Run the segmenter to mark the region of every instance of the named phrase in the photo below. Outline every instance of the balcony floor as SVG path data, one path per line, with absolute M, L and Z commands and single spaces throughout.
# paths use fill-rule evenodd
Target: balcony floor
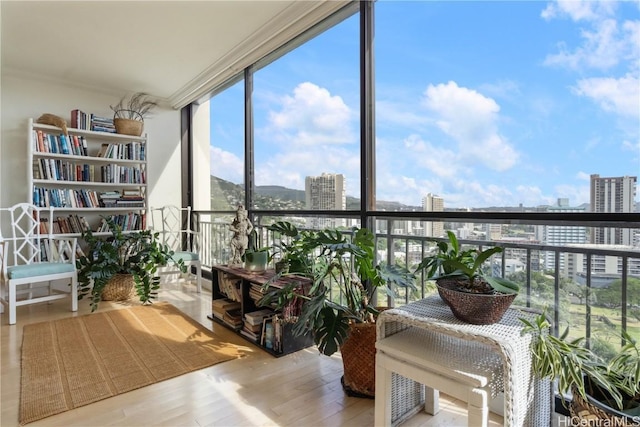
M 247 353 L 245 357 L 171 379 L 35 422 L 31 425 L 48 426 L 304 426 L 372 426 L 374 422 L 374 400 L 347 397 L 341 387 L 342 364 L 339 355 L 328 357 L 320 355 L 314 347 L 280 358 L 274 358 L 206 317 L 211 309 L 211 293 L 204 291 L 200 296 L 194 292 L 196 287 L 174 282 L 164 284 L 159 299 L 171 303 L 227 340 L 245 346 Z M 1 315 L 1 413 L 0 424 L 4 427 L 18 426 L 18 413 L 20 382 L 20 352 L 22 337 L 22 325 L 72 316 L 68 300 L 18 307 L 17 325 L 7 326 L 7 313 Z M 466 405 L 442 395 L 441 400 L 441 412 L 435 417 L 420 412 L 402 426 L 466 426 Z M 121 303 L 102 302 L 99 310 L 126 307 Z M 84 300 L 79 302 L 80 307 L 78 315 L 89 314 L 89 302 Z M 502 426 L 502 418 L 492 413 L 490 426 Z

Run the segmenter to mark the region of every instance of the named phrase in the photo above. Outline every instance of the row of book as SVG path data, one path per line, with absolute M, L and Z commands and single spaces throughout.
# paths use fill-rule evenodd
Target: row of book
M 88 114 L 78 109 L 71 110 L 71 127 L 78 129 L 89 130 L 101 132 L 115 133 L 116 132 L 112 118 L 103 117 L 92 114 Z
M 262 338 L 265 336 L 266 323 L 274 317 L 274 311 L 270 309 L 261 309 L 249 313 L 245 313 L 242 328 L 240 332 L 242 335 L 255 342 L 264 345 Z
M 102 144 L 97 156 L 98 157 L 121 160 L 135 160 L 146 161 L 146 144 L 135 141 L 127 143 L 122 143 Z
M 128 207 L 132 208 L 137 207 L 144 207 L 145 203 L 144 198 L 138 189 L 125 189 L 121 192 L 117 191 L 110 191 L 101 193 L 100 198 L 102 207 L 110 208 L 119 207 Z
M 110 217 L 116 225 L 120 226 L 122 231 L 137 231 L 146 229 L 146 215 L 143 213 L 128 212 L 127 214 L 113 215 Z M 96 229 L 96 232 L 107 232 L 111 231 L 109 228 L 107 221 L 103 218 L 100 224 Z
M 88 164 L 79 164 L 72 162 L 59 159 L 43 158 L 38 159 L 34 158 L 33 165 L 33 178 L 57 181 L 88 182 L 117 183 L 144 184 L 146 181 L 146 174 L 144 170 L 138 167 L 127 166 L 112 164 L 97 167 L 96 165 Z M 96 175 L 96 170 L 100 172 Z
M 114 191 L 99 193 L 95 190 L 81 189 L 63 189 L 45 188 L 34 186 L 32 200 L 34 205 L 40 207 L 81 208 L 118 207 L 140 208 L 145 207 L 145 202 L 143 197 L 139 194 L 127 195 L 121 196 L 120 192 Z
M 69 208 L 100 207 L 98 191 L 83 189 L 51 189 L 34 186 L 33 195 L 33 205 L 40 207 L 51 207 Z
M 233 301 L 227 298 L 221 298 L 212 300 L 212 310 L 213 316 L 226 324 L 235 330 L 240 330 L 243 324 L 241 312 L 241 305 L 239 301 Z
M 77 215 L 70 215 L 66 217 L 58 216 L 52 221 L 51 227 L 49 222 L 49 218 L 40 218 L 40 234 L 49 234 L 49 232 L 54 234 L 75 233 L 83 233 L 81 232 L 91 229 L 86 219 Z
M 220 291 L 223 294 L 229 299 L 233 301 L 241 301 L 241 293 L 242 279 L 240 279 L 235 276 L 229 275 L 226 273 L 219 271 L 218 274 L 218 283 Z
M 51 262 L 68 261 L 72 259 L 72 249 L 70 244 L 59 241 L 56 241 L 48 239 L 41 239 L 40 244 L 40 258 L 42 262 Z M 78 244 L 76 247 L 76 258 L 84 255 L 84 253 Z
M 87 156 L 88 154 L 87 142 L 85 136 L 69 135 L 62 134 L 56 135 L 33 129 L 34 148 L 35 152 L 60 154 L 82 156 Z

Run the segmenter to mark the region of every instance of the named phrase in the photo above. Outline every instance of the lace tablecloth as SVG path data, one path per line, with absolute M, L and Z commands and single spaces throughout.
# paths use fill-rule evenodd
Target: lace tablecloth
M 436 294 L 425 299 L 396 308 L 383 311 L 377 319 L 377 336 L 378 340 L 408 328 L 419 328 L 438 333 L 455 341 L 461 339 L 484 344 L 501 356 L 503 363 L 503 387 L 505 403 L 504 425 L 516 427 L 525 426 L 536 427 L 549 426 L 552 406 L 550 381 L 537 379 L 532 369 L 530 344 L 534 336 L 521 333 L 523 325 L 519 318 L 533 319 L 537 313 L 526 309 L 513 306 L 505 314 L 499 323 L 488 325 L 472 325 L 456 319 L 449 308 Z M 424 402 L 424 390 L 422 386 L 408 379 L 402 378 L 396 375 L 394 389 L 399 391 L 392 398 L 392 423 L 401 420 L 410 412 L 415 413 L 417 408 Z

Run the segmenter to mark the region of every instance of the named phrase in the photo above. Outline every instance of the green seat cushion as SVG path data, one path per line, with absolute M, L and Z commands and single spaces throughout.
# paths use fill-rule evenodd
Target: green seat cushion
M 174 253 L 173 257 L 176 261 L 179 260 L 183 260 L 184 262 L 191 261 L 195 261 L 199 259 L 199 258 L 198 254 L 193 252 L 178 251 Z
M 68 263 L 58 263 L 44 262 L 40 263 L 25 265 L 20 265 L 12 266 L 7 268 L 8 276 L 11 279 L 18 279 L 30 277 L 43 276 L 68 272 L 75 272 L 75 266 Z

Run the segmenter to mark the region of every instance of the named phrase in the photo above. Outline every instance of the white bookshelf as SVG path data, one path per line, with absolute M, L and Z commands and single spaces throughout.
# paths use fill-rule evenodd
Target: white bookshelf
M 102 216 L 119 216 L 125 231 L 145 229 L 148 206 L 147 197 L 147 135 L 140 137 L 70 128 L 66 137 L 59 127 L 35 123 L 33 119 L 29 119 L 28 134 L 28 184 L 31 191 L 29 202 L 43 208 L 53 207 L 53 218 L 46 218 L 48 228 L 57 222 L 57 228 L 75 217 L 84 219 L 91 230 L 95 233 L 102 221 Z M 123 198 L 109 198 L 104 194 L 116 192 L 123 196 L 127 193 L 138 194 L 142 200 L 134 201 Z M 78 237 L 82 234 L 77 229 L 73 231 L 56 230 L 55 235 Z

